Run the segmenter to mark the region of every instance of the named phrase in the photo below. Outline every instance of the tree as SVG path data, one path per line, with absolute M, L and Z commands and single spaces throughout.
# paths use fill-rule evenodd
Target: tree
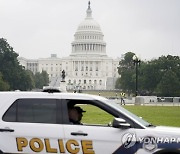
M 135 54 L 131 52 L 127 52 L 124 56 L 124 57 L 119 63 L 118 71 L 119 73 L 120 74 L 126 70 L 129 69 L 134 69 L 134 65 L 133 60 L 132 58 Z
M 3 80 L 3 77 L 1 71 L 0 73 L 0 91 L 5 91 L 9 90 L 9 86 L 10 87 L 8 83 Z
M 32 88 L 33 87 L 33 83 L 30 76 L 19 63 L 17 59 L 18 55 L 8 43 L 6 39 L 2 38 L 0 40 L 0 72 L 2 73 L 4 82 L 8 83 L 9 87 L 9 90 L 17 90 L 15 89 L 24 90 L 28 90 Z
M 1 38 L 3 39 L 0 39 L 0 71 L 2 72 L 4 80 L 8 82 L 10 86 L 10 89 L 15 89 L 15 85 L 17 80 L 17 76 L 19 67 L 19 62 L 18 64 L 17 58 L 18 54 L 14 52 L 13 48 L 11 47 L 10 46 L 5 39 Z
M 23 90 L 23 91 L 26 90 L 32 90 L 35 86 L 33 75 L 34 74 L 30 71 L 28 70 L 24 70 L 20 72 L 19 75 L 20 77 L 21 75 L 20 79 L 21 77 L 21 81 L 22 82 L 18 83 L 18 89 Z
M 117 79 L 116 86 L 117 84 L 119 88 L 122 89 L 127 92 L 130 93 L 133 91 L 134 91 L 135 83 L 135 73 L 133 60 L 132 58 L 135 54 L 131 52 L 127 52 L 124 57 L 124 59 L 122 59 L 119 63 L 118 71 L 121 76 L 118 80 Z
M 49 82 L 49 76 L 46 71 L 42 71 L 41 74 L 43 78 L 44 84 L 44 86 L 47 86 Z
M 165 73 L 161 80 L 157 86 L 156 91 L 157 91 L 157 95 L 158 94 L 161 96 L 169 97 L 178 96 L 180 95 L 180 91 L 179 86 L 180 88 L 180 82 L 177 77 L 176 73 L 175 73 L 171 70 L 169 70 L 166 72 Z
M 47 86 L 49 82 L 49 80 L 48 75 L 46 71 L 42 71 L 41 73 L 37 72 L 34 76 L 35 86 L 36 88 L 41 89 L 44 87 L 42 86 Z
M 159 68 L 159 66 L 156 62 L 152 61 L 151 62 L 143 63 L 141 63 L 141 67 L 139 68 L 141 73 L 138 75 L 140 76 L 139 79 L 139 86 L 150 95 L 153 94 L 154 90 L 155 89 L 157 85 L 160 81 L 162 77 L 162 73 Z
M 117 78 L 115 85 L 116 90 L 117 89 L 121 89 L 120 78 Z
M 138 87 L 140 94 L 147 95 L 158 95 L 171 96 L 169 95 L 176 96 L 180 96 L 179 92 L 178 87 L 180 80 L 180 56 L 175 56 L 170 55 L 166 56 L 162 56 L 157 59 L 154 59 L 150 61 L 145 62 L 141 61 L 140 67 L 138 69 Z M 124 59 L 122 59 L 119 63 L 120 67 L 119 65 L 118 71 L 121 77 L 117 80 L 116 85 L 119 88 L 129 92 L 134 92 L 135 86 L 135 73 L 134 66 L 132 58 L 134 54 L 135 53 L 128 52 L 127 54 L 126 52 Z M 170 91 L 167 90 L 170 89 Z
M 162 79 L 169 70 L 171 70 L 173 73 L 175 78 L 180 81 L 179 78 L 180 80 L 180 60 L 178 56 L 173 56 L 170 55 L 166 56 L 162 56 L 157 59 L 150 61 L 145 64 L 140 68 L 141 70 L 141 89 L 143 89 L 149 92 L 149 94 L 156 94 L 157 90 L 158 89 L 159 89 L 157 95 L 162 94 L 163 92 L 162 93 L 158 87 L 157 89 L 157 87 L 162 80 Z M 167 79 L 171 77 L 166 75 Z

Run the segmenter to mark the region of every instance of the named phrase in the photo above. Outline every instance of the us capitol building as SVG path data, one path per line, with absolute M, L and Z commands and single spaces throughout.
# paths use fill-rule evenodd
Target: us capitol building
M 86 12 L 86 17 L 79 25 L 74 35 L 74 40 L 71 44 L 72 48 L 71 54 L 67 57 L 62 58 L 58 58 L 56 54 L 51 54 L 50 58 L 28 59 L 22 57 L 18 57 L 20 64 L 26 68 L 24 69 L 31 70 L 33 73 L 45 71 L 49 74 L 50 86 L 59 86 L 60 84 L 62 71 L 64 70 L 66 76 L 65 80 L 67 85 L 66 89 L 98 90 L 107 90 L 114 89 L 116 80 L 119 76 L 117 67 L 118 67 L 120 59 L 113 59 L 107 56 L 106 51 L 106 43 L 103 39 L 103 34 L 99 25 L 92 17 L 92 11 L 90 5 L 90 1 L 88 4 L 88 8 Z

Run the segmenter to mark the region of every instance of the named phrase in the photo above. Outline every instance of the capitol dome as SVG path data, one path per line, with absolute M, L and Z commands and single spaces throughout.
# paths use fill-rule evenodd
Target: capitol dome
M 87 55 L 94 56 L 107 56 L 106 53 L 106 44 L 103 40 L 104 35 L 103 34 L 101 30 L 100 26 L 92 17 L 92 11 L 90 5 L 90 1 L 88 4 L 88 8 L 86 12 L 86 17 L 79 25 L 74 35 L 74 40 L 72 43 L 72 52 L 70 56 L 83 56 Z
M 80 23 L 78 27 L 77 32 L 82 31 L 97 31 L 101 32 L 101 30 L 99 24 L 92 18 L 88 19 L 90 18 L 85 18 L 85 20 Z

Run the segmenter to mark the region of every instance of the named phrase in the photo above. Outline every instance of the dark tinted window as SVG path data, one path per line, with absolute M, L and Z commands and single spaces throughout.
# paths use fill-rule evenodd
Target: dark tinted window
M 16 112 L 17 110 L 16 109 L 17 103 L 14 103 L 8 110 L 3 117 L 3 120 L 9 122 L 15 122 L 16 120 Z
M 57 123 L 57 117 L 56 113 L 57 105 L 56 100 L 50 99 L 20 99 L 16 101 L 15 102 L 8 110 L 3 117 L 3 120 L 9 122 L 21 122 L 38 123 Z

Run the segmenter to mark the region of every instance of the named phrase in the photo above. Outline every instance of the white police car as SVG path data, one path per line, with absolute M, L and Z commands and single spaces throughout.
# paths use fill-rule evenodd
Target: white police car
M 105 154 L 109 154 L 113 153 L 118 154 L 147 154 L 151 153 L 158 154 L 180 153 L 180 128 L 173 128 L 153 126 L 147 122 L 124 109 L 119 105 L 113 103 L 102 97 L 89 95 L 85 94 L 41 92 L 0 92 L 0 153 L 64 153 Z M 68 106 L 78 105 L 86 110 L 82 121 L 89 121 L 81 125 L 74 125 L 69 121 L 68 110 Z M 103 113 L 103 121 L 108 121 L 104 124 L 101 120 L 102 119 L 101 110 Z M 96 116 L 96 110 L 99 110 L 98 114 Z M 112 120 L 112 124 L 108 122 Z M 95 115 L 95 118 L 91 120 Z

